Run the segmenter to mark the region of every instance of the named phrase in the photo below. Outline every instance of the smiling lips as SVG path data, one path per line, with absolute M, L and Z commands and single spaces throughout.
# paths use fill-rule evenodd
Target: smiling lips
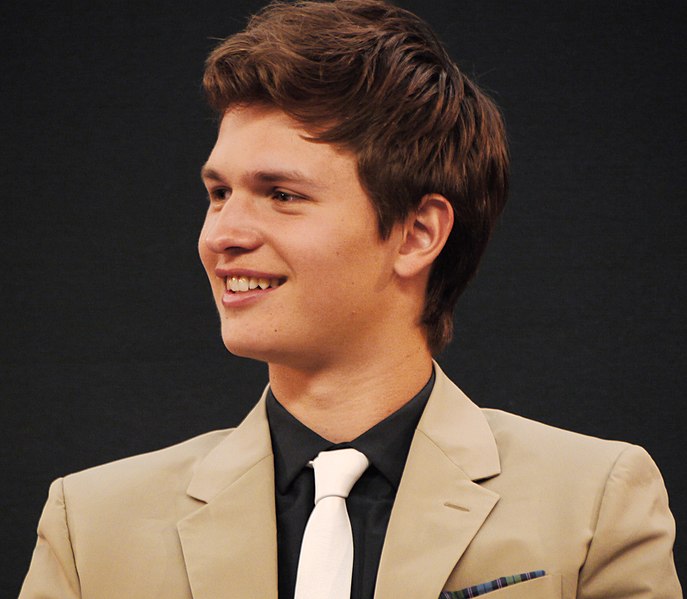
M 283 284 L 286 279 L 243 276 L 225 276 L 225 289 L 233 293 L 243 293 L 257 289 L 264 290 L 271 288 L 276 288 Z

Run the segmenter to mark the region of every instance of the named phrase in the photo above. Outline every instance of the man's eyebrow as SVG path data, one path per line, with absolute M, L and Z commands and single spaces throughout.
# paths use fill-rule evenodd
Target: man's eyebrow
M 258 170 L 249 174 L 248 178 L 264 183 L 298 183 L 318 188 L 322 186 L 302 172 L 297 170 L 275 170 L 271 171 L 263 170 Z
M 219 181 L 223 181 L 223 178 L 217 171 L 210 167 L 206 163 L 201 167 L 200 175 L 202 179 L 207 179 Z
M 258 170 L 248 173 L 245 177 L 247 180 L 261 183 L 269 183 L 273 184 L 280 183 L 297 183 L 306 185 L 315 188 L 323 188 L 322 184 L 314 180 L 301 171 L 295 169 L 279 170 Z M 217 171 L 213 168 L 205 164 L 201 169 L 201 178 L 218 181 L 224 181 L 224 177 Z

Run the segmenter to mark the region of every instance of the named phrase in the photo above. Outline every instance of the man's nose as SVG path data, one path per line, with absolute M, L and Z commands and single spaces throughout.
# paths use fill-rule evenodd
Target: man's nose
M 214 213 L 210 212 L 206 219 L 206 225 L 203 231 L 203 241 L 210 250 L 217 253 L 232 252 L 238 253 L 255 250 L 262 244 L 262 238 L 250 199 L 241 197 L 233 193 L 232 196 L 224 202 L 220 210 Z

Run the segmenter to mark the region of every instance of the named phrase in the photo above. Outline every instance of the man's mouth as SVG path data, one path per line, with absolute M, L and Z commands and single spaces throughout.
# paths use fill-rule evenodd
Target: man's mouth
M 263 290 L 270 288 L 276 288 L 282 285 L 286 280 L 286 278 L 269 278 L 242 276 L 227 276 L 225 279 L 225 289 L 234 293 L 242 293 L 258 289 Z

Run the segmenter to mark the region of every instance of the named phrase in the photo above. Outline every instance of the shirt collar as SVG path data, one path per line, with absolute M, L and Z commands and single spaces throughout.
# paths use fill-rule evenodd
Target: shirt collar
M 270 389 L 267 394 L 266 405 L 275 462 L 275 481 L 279 492 L 284 493 L 302 469 L 321 451 L 346 447 L 353 447 L 365 454 L 370 462 L 394 487 L 398 489 L 413 435 L 433 387 L 436 376 L 433 371 L 431 377 L 421 391 L 399 409 L 353 440 L 347 443 L 335 444 L 325 439 L 304 425 L 288 412 L 277 400 Z

